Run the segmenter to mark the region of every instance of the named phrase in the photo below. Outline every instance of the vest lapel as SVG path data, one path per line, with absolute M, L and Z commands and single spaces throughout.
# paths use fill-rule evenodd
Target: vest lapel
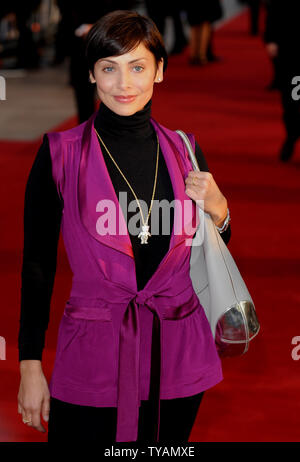
M 133 257 L 133 251 L 125 220 L 105 163 L 93 125 L 97 113 L 95 113 L 87 120 L 83 136 L 78 182 L 78 197 L 80 214 L 82 222 L 89 233 L 96 239 L 103 244 L 116 249 L 132 257 Z M 101 235 L 97 230 L 97 222 L 103 213 L 107 213 L 107 209 L 100 211 L 97 207 L 100 201 L 109 201 L 110 205 L 114 204 L 115 209 L 115 213 L 111 220 L 115 220 L 115 233 Z
M 106 165 L 94 127 L 95 112 L 86 123 L 83 134 L 81 154 L 78 176 L 78 197 L 80 218 L 87 231 L 96 239 L 103 244 L 122 252 L 133 258 L 134 256 L 130 238 L 124 216 L 107 169 Z M 173 188 L 175 200 L 174 223 L 170 241 L 169 251 L 194 233 L 193 222 L 190 213 L 188 217 L 183 213 L 184 207 L 184 201 L 191 201 L 189 197 L 185 194 L 184 169 L 178 150 L 178 135 L 160 125 L 151 118 L 151 122 L 158 135 L 161 148 L 170 176 Z M 103 213 L 107 214 L 107 209 L 97 209 L 97 204 L 105 199 L 110 205 L 114 205 L 115 233 L 102 235 L 97 231 L 97 222 Z M 192 200 L 190 211 L 195 217 L 195 204 Z M 198 214 L 196 214 L 196 222 L 194 226 L 198 226 Z
M 178 134 L 164 127 L 152 119 L 150 120 L 158 134 L 160 144 L 166 163 L 170 176 L 173 188 L 175 201 L 174 222 L 173 230 L 171 236 L 169 251 L 187 239 L 192 239 L 199 224 L 199 218 L 195 202 L 190 199 L 185 192 L 186 187 L 184 181 L 187 175 L 188 170 L 179 149 L 184 150 L 184 147 Z

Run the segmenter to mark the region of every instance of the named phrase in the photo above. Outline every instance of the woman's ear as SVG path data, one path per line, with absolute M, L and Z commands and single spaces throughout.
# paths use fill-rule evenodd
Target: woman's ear
M 164 61 L 162 57 L 160 61 L 158 64 L 156 75 L 155 82 L 162 82 L 163 80 L 163 69 Z
M 90 83 L 96 83 L 96 81 L 91 71 L 89 71 L 89 77 Z

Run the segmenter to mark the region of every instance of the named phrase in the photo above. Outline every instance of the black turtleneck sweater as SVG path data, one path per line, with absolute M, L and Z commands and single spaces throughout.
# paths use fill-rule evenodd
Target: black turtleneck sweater
M 26 359 L 36 359 L 41 360 L 50 313 L 50 304 L 56 270 L 57 250 L 63 207 L 63 203 L 58 194 L 52 175 L 52 166 L 48 138 L 46 134 L 39 149 L 28 178 L 25 193 L 24 216 L 24 242 L 21 296 L 20 325 L 18 341 L 19 351 L 19 361 Z M 155 131 L 150 121 L 151 111 L 151 99 L 144 108 L 131 116 L 118 116 L 101 102 L 94 125 L 110 152 L 134 190 L 138 198 L 144 200 L 149 208 L 152 195 L 156 162 L 157 140 Z M 147 245 L 143 245 L 138 237 L 129 233 L 134 253 L 138 291 L 142 289 L 153 274 L 169 248 L 174 216 L 173 208 L 171 208 L 169 229 L 162 229 L 162 215 L 160 209 L 159 218 L 159 233 L 152 233 Z M 174 198 L 172 185 L 163 155 L 160 149 L 155 200 L 160 201 L 165 199 L 171 202 Z M 99 141 L 109 174 L 117 196 L 121 190 L 127 192 L 127 203 L 135 199 L 130 189 Z M 201 170 L 208 171 L 206 161 L 197 143 L 195 153 Z M 230 239 L 231 231 L 230 227 L 221 235 L 226 245 Z M 127 212 L 128 221 L 138 210 Z M 151 231 L 151 214 L 148 223 Z

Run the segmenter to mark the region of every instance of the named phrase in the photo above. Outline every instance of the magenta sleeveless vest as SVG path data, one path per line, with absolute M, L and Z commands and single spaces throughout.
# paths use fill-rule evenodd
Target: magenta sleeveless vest
M 186 222 L 181 213 L 182 209 L 175 204 L 173 228 L 168 251 L 143 290 L 137 291 L 134 257 L 126 223 L 106 166 L 93 125 L 96 112 L 88 121 L 72 129 L 61 132 L 48 133 L 52 163 L 52 173 L 58 191 L 64 202 L 61 230 L 66 251 L 73 275 L 71 292 L 60 321 L 55 362 L 49 386 L 51 396 L 64 401 L 81 405 L 100 407 L 117 407 L 116 442 L 137 441 L 140 400 L 147 400 L 149 396 L 153 312 L 158 317 L 160 328 L 160 373 L 157 400 L 158 411 L 160 399 L 171 399 L 190 396 L 201 392 L 219 383 L 223 379 L 221 364 L 208 321 L 193 288 L 189 273 L 189 262 L 191 247 L 185 243 L 192 238 L 195 231 L 195 220 Z M 170 176 L 175 198 L 181 204 L 185 201 L 191 201 L 194 219 L 199 223 L 196 205 L 185 193 L 184 179 L 192 168 L 181 139 L 177 133 L 166 128 L 151 119 L 152 124 L 157 134 Z M 96 204 L 103 199 L 112 200 L 120 214 L 117 232 L 111 235 L 99 234 L 96 224 L 101 214 Z M 159 417 L 158 413 L 157 432 L 157 442 L 159 433 Z M 191 142 L 195 143 L 194 137 L 190 135 Z

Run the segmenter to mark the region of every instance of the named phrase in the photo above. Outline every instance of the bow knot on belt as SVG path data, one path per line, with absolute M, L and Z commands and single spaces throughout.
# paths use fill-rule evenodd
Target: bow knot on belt
M 147 307 L 150 311 L 155 312 L 158 316 L 157 310 L 155 306 L 155 298 L 153 294 L 149 292 L 145 291 L 141 292 L 139 292 L 132 300 L 132 302 L 137 304 L 138 305 L 143 305 Z

